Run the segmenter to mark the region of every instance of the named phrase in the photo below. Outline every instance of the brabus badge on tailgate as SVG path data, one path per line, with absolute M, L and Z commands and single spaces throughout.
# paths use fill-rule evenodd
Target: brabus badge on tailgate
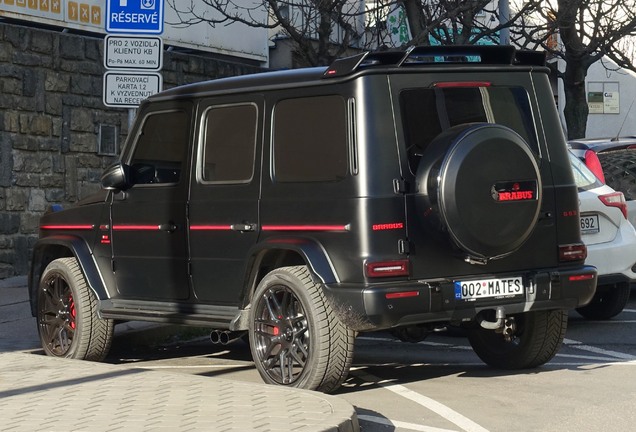
M 520 201 L 537 200 L 537 180 L 529 180 L 527 181 L 517 181 L 499 182 L 493 185 L 491 189 L 491 195 L 494 200 L 498 202 L 509 202 Z

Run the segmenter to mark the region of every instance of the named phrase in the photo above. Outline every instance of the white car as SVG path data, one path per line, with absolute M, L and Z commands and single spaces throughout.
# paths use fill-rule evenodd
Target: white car
M 636 281 L 636 232 L 633 225 L 628 221 L 627 205 L 623 194 L 602 183 L 575 154 L 570 153 L 571 164 L 575 180 L 579 191 L 581 236 L 588 249 L 586 263 L 598 268 L 598 283 L 595 295 L 589 304 L 576 309 L 582 316 L 591 319 L 609 319 L 619 314 L 628 302 L 630 294 L 630 283 Z

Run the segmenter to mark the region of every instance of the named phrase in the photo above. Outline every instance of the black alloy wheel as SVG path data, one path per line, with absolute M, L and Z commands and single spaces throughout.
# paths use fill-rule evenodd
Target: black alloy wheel
M 259 359 L 267 374 L 274 382 L 285 385 L 294 383 L 301 375 L 307 363 L 311 343 L 306 314 L 302 305 L 299 300 L 289 288 L 283 285 L 276 285 L 266 290 L 258 303 L 255 323 L 255 344 Z
M 40 337 L 45 350 L 52 355 L 65 358 L 69 352 L 76 333 L 77 325 L 76 321 L 77 313 L 72 291 L 68 283 L 63 276 L 57 272 L 49 272 L 46 279 L 42 281 L 38 299 L 38 320 Z
M 257 370 L 266 383 L 327 392 L 335 391 L 346 378 L 352 361 L 355 335 L 354 331 L 347 328 L 339 319 L 327 300 L 320 284 L 313 281 L 311 274 L 306 266 L 281 267 L 271 272 L 262 279 L 255 291 L 250 309 L 249 332 L 250 347 Z
M 113 320 L 99 318 L 97 311 L 97 301 L 93 293 L 87 285 L 82 272 L 75 258 L 60 258 L 53 261 L 46 267 L 41 278 L 37 299 L 37 315 L 38 331 L 42 346 L 46 354 L 52 356 L 97 361 L 103 360 L 110 348 L 112 341 L 114 324 Z

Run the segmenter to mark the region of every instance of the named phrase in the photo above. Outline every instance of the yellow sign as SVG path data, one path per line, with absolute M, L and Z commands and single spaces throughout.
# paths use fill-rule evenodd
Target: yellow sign
M 43 22 L 60 22 L 82 26 L 97 27 L 103 30 L 104 26 L 103 16 L 104 4 L 104 0 L 0 0 L 0 16 L 8 16 L 21 19 L 33 20 L 33 17 L 41 18 Z

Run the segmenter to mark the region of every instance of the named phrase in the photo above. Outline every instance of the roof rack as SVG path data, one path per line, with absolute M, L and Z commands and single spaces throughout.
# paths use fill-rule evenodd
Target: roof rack
M 546 57 L 546 52 L 518 51 L 512 46 L 506 45 L 451 45 L 449 46 L 414 46 L 405 50 L 393 51 L 380 51 L 366 52 L 353 56 L 335 60 L 324 73 L 325 78 L 345 76 L 363 68 L 386 66 L 402 67 L 412 65 L 467 62 L 472 63 L 508 65 L 545 65 Z

